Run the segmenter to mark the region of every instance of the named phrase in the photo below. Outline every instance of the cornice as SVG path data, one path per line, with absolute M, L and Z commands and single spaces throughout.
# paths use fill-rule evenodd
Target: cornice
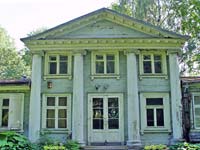
M 174 49 L 180 49 L 185 41 L 184 40 L 176 39 L 124 39 L 118 39 L 110 38 L 108 39 L 72 39 L 52 40 L 34 40 L 27 42 L 27 45 L 31 51 L 51 50 L 67 49 L 71 50 L 76 49 L 88 49 L 92 48 L 99 49 L 112 48 L 120 49 L 125 48 L 123 49 L 130 48 L 140 49 L 153 48 L 165 48 L 169 49 L 173 48 Z

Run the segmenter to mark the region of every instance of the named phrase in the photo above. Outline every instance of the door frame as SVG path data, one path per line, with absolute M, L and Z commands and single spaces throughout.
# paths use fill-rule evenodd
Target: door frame
M 92 98 L 110 97 L 114 96 L 112 97 L 118 97 L 119 99 L 119 112 L 120 110 L 119 119 L 119 125 L 120 135 L 119 140 L 121 141 L 117 141 L 115 142 L 119 142 L 123 143 L 124 141 L 124 98 L 123 93 L 88 93 L 88 117 L 87 121 L 88 131 L 88 145 L 89 145 L 93 142 L 92 139 L 93 134 L 92 127 Z M 101 141 L 100 142 L 101 144 Z

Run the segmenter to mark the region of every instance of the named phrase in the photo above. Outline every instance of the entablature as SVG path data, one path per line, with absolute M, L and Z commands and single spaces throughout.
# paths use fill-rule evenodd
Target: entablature
M 117 39 L 73 39 L 53 40 L 37 40 L 27 41 L 27 47 L 32 51 L 39 51 L 43 50 L 48 51 L 60 50 L 64 49 L 69 50 L 91 49 L 132 49 L 130 48 L 139 49 L 169 49 L 167 50 L 176 49 L 180 49 L 184 43 L 184 40 L 176 39 L 119 39 L 115 38 Z

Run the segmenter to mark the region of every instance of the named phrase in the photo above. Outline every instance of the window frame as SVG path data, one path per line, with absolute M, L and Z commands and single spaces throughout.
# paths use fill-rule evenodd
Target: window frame
M 140 98 L 141 106 L 140 104 L 141 118 L 141 132 L 171 132 L 170 121 L 170 111 L 169 98 L 169 94 L 167 93 L 142 93 L 140 94 Z M 162 98 L 163 100 L 163 107 L 162 105 L 164 116 L 164 126 L 147 126 L 147 111 L 146 111 L 148 107 L 146 103 L 146 99 L 149 98 Z M 153 110 L 156 108 L 158 108 L 158 104 L 157 106 L 156 104 Z M 152 106 L 153 105 L 149 106 L 152 107 Z M 155 124 L 155 119 L 154 122 Z M 154 115 L 155 117 L 155 114 Z
M 45 64 L 44 69 L 45 67 L 44 72 L 44 79 L 51 78 L 66 78 L 71 79 L 72 77 L 72 55 L 71 53 L 61 52 L 49 52 L 45 54 L 45 61 L 44 59 L 45 63 L 43 64 Z M 60 65 L 60 56 L 67 56 L 68 60 L 67 61 L 67 73 L 65 74 L 61 74 L 59 73 Z M 50 56 L 55 56 L 57 58 L 55 62 L 56 62 L 56 66 L 57 66 L 56 70 L 56 74 L 50 74 L 49 71 L 49 67 L 50 69 L 49 64 L 50 60 L 49 59 Z
M 42 106 L 42 130 L 47 131 L 71 131 L 71 94 L 45 94 L 43 95 Z M 56 127 L 55 125 L 55 128 L 47 128 L 46 125 L 46 114 L 48 106 L 47 105 L 47 97 L 55 97 L 56 101 L 58 101 L 58 98 L 61 97 L 67 97 L 67 106 L 60 106 L 61 110 L 64 107 L 66 107 L 67 113 L 67 120 L 66 118 L 67 123 L 67 125 L 66 123 L 67 128 L 58 128 L 58 123 Z M 53 106 L 51 107 L 56 107 L 56 109 L 54 110 L 59 110 L 59 106 Z M 58 122 L 58 117 L 57 118 L 55 116 L 55 122 Z M 59 113 L 57 111 L 55 112 Z M 58 116 L 58 113 L 57 115 Z
M 194 129 L 200 130 L 200 125 L 198 128 L 196 125 L 196 121 L 195 117 L 196 119 L 195 115 L 196 117 L 195 108 L 200 108 L 200 105 L 195 106 L 194 98 L 195 96 L 199 96 L 200 98 L 200 93 L 192 93 L 192 109 L 191 107 L 192 111 L 191 110 L 192 115 L 190 115 L 194 117 L 192 117 L 193 121 L 193 125 Z M 200 114 L 199 115 L 200 117 Z
M 117 51 L 92 51 L 91 54 L 91 79 L 98 78 L 115 78 L 119 79 L 120 78 L 119 73 L 119 52 Z M 96 73 L 96 55 L 103 55 L 104 69 L 104 73 Z M 114 73 L 107 73 L 107 63 L 106 56 L 108 55 L 114 55 Z
M 24 94 L 22 93 L 1 93 L 0 96 L 0 104 L 4 103 L 3 102 L 3 99 L 9 99 L 8 114 L 8 126 L 4 127 L 0 126 L 0 132 L 6 130 L 4 131 L 10 130 L 23 132 L 24 109 Z M 0 107 L 0 125 L 2 124 L 2 106 L 1 104 Z M 16 103 L 19 104 L 21 105 L 16 105 Z M 17 114 L 17 118 L 16 116 Z
M 140 78 L 147 77 L 163 77 L 167 79 L 168 78 L 167 75 L 167 64 L 166 60 L 167 62 L 166 56 L 167 56 L 165 51 L 161 52 L 157 51 L 141 51 L 140 56 L 139 54 L 140 70 Z M 144 57 L 146 55 L 150 55 L 151 65 L 151 73 L 144 73 L 144 65 L 143 67 Z M 161 57 L 161 73 L 155 73 L 155 65 L 154 56 L 156 55 L 160 55 Z

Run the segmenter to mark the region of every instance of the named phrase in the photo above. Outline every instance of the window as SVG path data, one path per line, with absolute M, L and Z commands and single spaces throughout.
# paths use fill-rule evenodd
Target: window
M 169 119 L 170 115 L 169 109 L 170 111 L 169 104 L 169 95 L 166 93 L 141 93 L 141 126 L 143 127 L 141 127 L 143 131 L 154 131 L 158 130 L 159 132 L 160 130 L 167 131 L 167 133 L 170 129 L 170 123 Z
M 46 62 L 45 68 L 46 66 L 45 72 L 45 76 L 64 76 L 71 75 L 71 56 L 66 54 L 47 54 L 45 58 L 46 58 L 45 64 Z
M 147 127 L 160 127 L 158 126 L 163 127 L 164 125 L 164 113 L 163 108 L 164 110 L 163 103 L 163 98 L 146 98 L 146 113 Z
M 9 112 L 9 101 L 10 101 L 7 97 L 6 99 L 2 99 L 1 101 L 0 108 L 1 106 L 0 112 L 1 110 L 0 114 L 1 112 L 1 119 L 0 117 L 1 122 L 0 123 L 1 125 L 0 126 L 3 127 L 8 127 Z
M 46 95 L 43 102 L 43 128 L 50 129 L 69 129 L 70 127 L 70 110 L 71 106 L 70 101 L 70 96 L 66 95 Z
M 160 75 L 165 74 L 166 76 L 166 57 L 164 53 L 156 52 L 142 52 L 142 54 L 140 56 L 140 74 L 143 75 Z
M 0 130 L 4 129 L 7 130 L 22 130 L 23 128 L 23 107 L 24 95 L 20 93 L 11 93 L 7 94 L 0 94 Z
M 193 102 L 194 116 L 194 126 L 197 130 L 198 129 L 200 128 L 200 95 L 194 95 L 193 98 Z
M 119 74 L 119 56 L 118 52 L 93 52 L 92 55 L 92 75 L 101 76 L 111 76 L 115 75 L 114 76 Z

